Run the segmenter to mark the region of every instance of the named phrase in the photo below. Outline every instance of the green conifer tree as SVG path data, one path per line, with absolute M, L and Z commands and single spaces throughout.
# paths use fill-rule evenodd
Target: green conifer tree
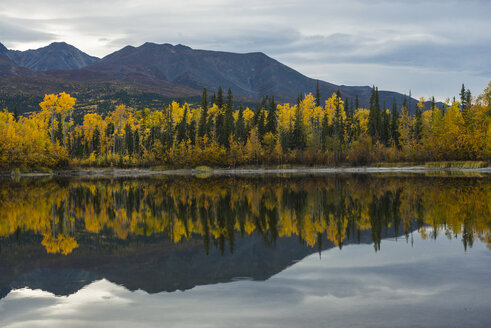
M 100 132 L 98 128 L 96 128 L 93 134 L 92 139 L 92 149 L 98 156 L 100 153 L 100 143 L 101 139 L 100 136 Z
M 242 105 L 240 105 L 238 115 L 237 121 L 235 127 L 235 133 L 237 140 L 243 144 L 244 144 L 247 138 L 247 132 L 245 124 L 245 120 L 243 116 L 243 112 L 244 110 Z
M 266 129 L 266 133 L 270 132 L 274 134 L 276 134 L 277 130 L 277 124 L 276 105 L 274 100 L 274 96 L 273 96 L 270 101 L 268 114 L 267 118 Z
M 465 86 L 463 83 L 462 86 L 460 93 L 461 107 L 464 112 L 467 107 L 466 102 L 466 91 Z
M 177 127 L 177 134 L 176 138 L 177 143 L 188 140 L 186 135 L 188 130 L 187 123 L 187 119 L 186 119 L 188 111 L 188 107 L 186 105 L 185 107 L 182 120 L 179 123 Z
M 192 145 L 194 145 L 196 140 L 196 123 L 193 119 L 188 126 L 188 130 L 187 134 L 189 139 L 190 140 Z
M 209 133 L 208 128 L 208 124 L 207 118 L 208 120 L 208 109 L 207 94 L 207 90 L 208 89 L 204 88 L 203 92 L 201 105 L 202 111 L 200 119 L 198 126 L 198 137 L 202 137 L 207 134 Z
M 126 150 L 125 154 L 132 155 L 134 150 L 134 142 L 133 133 L 131 128 L 129 124 L 127 123 L 125 126 L 125 150 Z M 94 149 L 95 148 L 91 149 L 94 150 Z
M 262 142 L 265 134 L 266 134 L 265 119 L 265 111 L 261 108 L 257 114 L 258 117 L 257 122 L 258 137 L 261 142 Z
M 223 143 L 228 149 L 229 145 L 229 141 L 230 135 L 234 134 L 234 128 L 233 107 L 233 98 L 231 89 L 229 87 L 227 94 L 227 100 L 225 108 L 224 122 L 223 129 L 224 129 L 223 134 Z
M 14 119 L 17 123 L 19 117 L 17 107 L 18 106 L 14 105 L 14 109 L 13 113 Z
M 421 141 L 422 135 L 422 126 L 423 128 L 422 119 L 422 112 L 418 105 L 417 107 L 416 105 L 415 117 L 413 135 L 414 133 L 414 138 L 417 142 Z
M 303 119 L 303 114 L 301 109 L 300 106 L 301 97 L 298 97 L 297 109 L 295 113 L 295 117 L 293 130 L 292 137 L 292 145 L 294 148 L 303 150 L 306 146 L 306 136 L 304 124 Z
M 223 91 L 221 86 L 219 86 L 218 89 L 216 99 L 216 104 L 218 108 L 223 109 L 224 104 Z
M 391 137 L 393 144 L 397 147 L 399 147 L 399 113 L 397 109 L 397 105 L 395 97 L 394 96 L 393 100 L 391 118 Z

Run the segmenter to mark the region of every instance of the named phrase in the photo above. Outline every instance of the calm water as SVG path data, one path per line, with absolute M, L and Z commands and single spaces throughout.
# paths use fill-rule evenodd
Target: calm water
M 0 180 L 0 327 L 7 327 L 286 327 L 491 327 L 491 181 L 488 176 L 453 176 L 317 175 L 310 176 L 214 177 L 162 177 L 147 179 L 40 179 Z

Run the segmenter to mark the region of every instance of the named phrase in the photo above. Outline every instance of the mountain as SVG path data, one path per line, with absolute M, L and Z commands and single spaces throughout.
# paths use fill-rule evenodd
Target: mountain
M 0 44 L 0 54 L 4 54 L 8 52 L 8 50 L 1 42 Z
M 128 46 L 105 57 L 84 69 L 102 72 L 115 72 L 125 74 L 140 74 L 150 78 L 165 81 L 195 89 L 201 90 L 206 87 L 211 91 L 216 91 L 220 85 L 226 90 L 230 87 L 235 95 L 251 98 L 259 99 L 265 95 L 274 95 L 277 100 L 282 101 L 294 102 L 299 94 L 315 92 L 317 81 L 306 76 L 260 52 L 242 54 L 218 51 L 196 50 L 183 45 L 157 44 L 148 42 L 138 47 Z M 334 84 L 318 80 L 321 95 L 326 99 L 339 89 L 343 97 L 354 98 L 358 96 L 362 105 L 368 105 L 371 87 L 338 86 Z M 398 104 L 402 103 L 403 95 L 394 92 L 380 91 L 381 105 L 385 101 L 387 105 L 392 103 L 394 95 Z
M 235 95 L 258 99 L 265 95 L 274 95 L 280 99 L 294 99 L 302 91 L 315 91 L 315 81 L 306 77 L 262 53 L 252 53 L 242 54 L 214 51 L 196 50 L 180 45 L 146 43 L 139 47 L 127 47 L 105 57 L 100 61 L 86 68 L 91 70 L 120 72 L 121 73 L 140 73 L 149 77 L 191 87 L 200 90 L 206 87 L 213 91 L 217 90 L 218 86 L 231 89 Z M 337 87 L 329 83 L 324 83 L 324 87 L 335 91 Z
M 138 47 L 127 46 L 101 59 L 89 56 L 71 45 L 61 42 L 37 50 L 19 51 L 9 50 L 0 44 L 0 108 L 18 106 L 20 113 L 36 110 L 44 94 L 65 91 L 77 97 L 77 109 L 104 111 L 112 110 L 115 103 L 123 103 L 134 108 L 160 108 L 177 99 L 183 99 L 197 105 L 203 88 L 207 88 L 210 93 L 215 92 L 221 85 L 224 90 L 231 89 L 237 102 L 248 103 L 256 103 L 265 95 L 274 95 L 277 102 L 295 102 L 298 95 L 310 92 L 314 93 L 318 82 L 322 102 L 339 89 L 343 99 L 348 98 L 352 101 L 358 96 L 360 107 L 368 107 L 371 90 L 370 86 L 350 86 L 338 85 L 310 78 L 260 52 L 242 54 L 218 51 L 198 50 L 181 45 L 146 43 Z M 399 107 L 405 96 L 400 93 L 380 90 L 379 94 L 380 104 L 391 108 L 394 97 Z M 410 110 L 415 108 L 416 100 L 410 98 Z
M 22 51 L 14 50 L 7 50 L 6 54 L 11 60 L 19 66 L 38 71 L 67 70 L 73 70 L 82 68 L 91 64 L 99 60 L 99 58 L 91 56 L 81 51 L 75 47 L 64 42 L 54 42 L 45 47 L 33 50 Z M 6 48 L 2 44 L 2 48 Z
M 21 75 L 27 77 L 31 77 L 35 73 L 28 69 L 19 66 L 10 59 L 9 54 L 9 50 L 0 43 L 0 77 L 8 77 L 16 75 Z M 6 83 L 2 83 L 2 87 L 4 87 Z

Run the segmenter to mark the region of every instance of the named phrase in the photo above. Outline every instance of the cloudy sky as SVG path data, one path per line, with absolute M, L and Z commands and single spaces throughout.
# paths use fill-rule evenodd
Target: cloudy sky
M 491 79 L 491 1 L 487 0 L 347 0 L 343 1 L 313 0 L 296 1 L 288 0 L 205 0 L 158 1 L 146 0 L 79 0 L 75 1 L 55 0 L 1 0 L 0 5 L 0 42 L 9 48 L 23 50 L 44 46 L 53 41 L 65 41 L 92 55 L 102 57 L 129 44 L 137 46 L 147 41 L 159 43 L 185 44 L 194 48 L 239 52 L 263 52 L 308 76 L 339 84 L 354 85 L 377 85 L 381 89 L 408 93 L 411 89 L 413 96 L 435 96 L 440 100 L 457 95 L 463 82 L 475 94 L 481 93 Z

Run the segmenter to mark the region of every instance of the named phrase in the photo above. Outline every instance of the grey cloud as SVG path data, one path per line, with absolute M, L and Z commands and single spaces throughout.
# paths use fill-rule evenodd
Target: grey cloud
M 9 17 L 4 17 L 0 15 L 0 42 L 5 42 L 6 46 L 12 43 L 26 42 L 39 41 L 47 41 L 52 40 L 57 37 L 55 34 L 47 32 L 42 32 L 36 29 L 32 29 L 25 26 L 32 26 L 32 24 L 28 24 L 28 21 L 24 20 L 15 22 L 10 21 Z

